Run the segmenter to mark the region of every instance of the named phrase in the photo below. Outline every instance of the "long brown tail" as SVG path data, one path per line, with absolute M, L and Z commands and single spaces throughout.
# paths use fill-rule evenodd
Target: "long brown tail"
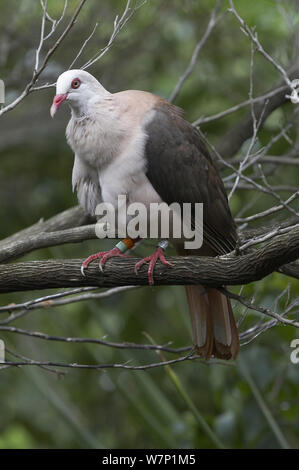
M 227 297 L 216 289 L 212 288 L 207 288 L 200 286 L 186 286 L 186 290 L 191 319 L 193 340 L 196 352 L 208 360 L 212 355 L 217 358 L 226 359 L 236 358 L 239 351 L 239 336 L 230 301 Z

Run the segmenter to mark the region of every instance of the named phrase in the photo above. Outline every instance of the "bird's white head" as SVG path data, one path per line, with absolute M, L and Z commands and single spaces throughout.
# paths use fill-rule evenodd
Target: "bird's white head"
M 98 82 L 98 80 L 89 73 L 83 70 L 77 69 L 72 69 L 61 74 L 58 78 L 56 86 L 56 93 L 50 111 L 51 117 L 54 117 L 56 112 L 63 102 L 68 102 L 74 112 L 80 115 L 84 115 L 88 106 L 88 102 L 98 96 L 111 94 Z

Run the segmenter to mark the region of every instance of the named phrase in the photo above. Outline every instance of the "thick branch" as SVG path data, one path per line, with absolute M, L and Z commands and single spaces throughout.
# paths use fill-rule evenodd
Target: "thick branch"
M 20 256 L 22 256 L 37 249 L 60 245 L 66 243 L 79 243 L 83 240 L 93 239 L 96 238 L 95 229 L 95 225 L 88 225 L 59 231 L 47 232 L 43 232 L 31 234 L 30 233 L 24 238 L 18 239 L 15 241 L 9 242 L 0 246 L 0 262 L 10 261 Z
M 169 258 L 174 267 L 168 268 L 159 264 L 155 270 L 155 285 L 168 285 L 201 284 L 213 286 L 246 284 L 253 281 L 257 281 L 286 264 L 295 261 L 299 256 L 299 226 L 291 231 L 271 239 L 267 245 L 261 247 L 255 251 L 242 256 L 234 256 L 218 258 L 196 257 L 179 257 Z M 0 266 L 0 292 L 7 292 L 51 288 L 90 286 L 108 287 L 126 285 L 147 285 L 148 281 L 145 267 L 141 269 L 137 276 L 134 272 L 134 267 L 137 260 L 133 258 L 125 259 L 116 258 L 108 261 L 103 274 L 99 270 L 97 264 L 90 265 L 86 273 L 86 277 L 82 276 L 80 270 L 82 260 L 57 260 L 41 261 L 4 265 Z
M 280 267 L 278 271 L 286 275 L 299 279 L 299 264 L 295 262 L 294 263 L 290 263 L 281 267 Z
M 84 214 L 83 209 L 78 205 L 64 211 L 56 215 L 45 221 L 43 219 L 39 221 L 33 225 L 22 230 L 0 241 L 0 250 L 4 246 L 14 242 L 18 240 L 23 240 L 27 237 L 44 232 L 50 232 L 68 229 L 85 225 L 89 223 L 94 220 L 93 218 Z

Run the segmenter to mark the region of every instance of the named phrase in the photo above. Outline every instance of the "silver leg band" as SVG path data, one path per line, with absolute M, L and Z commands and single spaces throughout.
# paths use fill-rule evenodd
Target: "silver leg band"
M 169 243 L 168 240 L 161 240 L 157 245 L 157 247 L 161 248 L 164 252 L 168 247 Z

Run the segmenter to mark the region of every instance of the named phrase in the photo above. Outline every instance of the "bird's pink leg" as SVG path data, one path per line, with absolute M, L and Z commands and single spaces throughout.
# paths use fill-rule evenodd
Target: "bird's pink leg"
M 158 243 L 157 247 L 154 253 L 144 258 L 135 264 L 135 273 L 138 274 L 138 270 L 146 263 L 149 263 L 148 272 L 148 277 L 149 285 L 153 285 L 154 284 L 153 273 L 157 260 L 159 260 L 165 265 L 171 268 L 172 264 L 167 261 L 164 255 L 164 251 L 165 251 L 168 245 L 168 241 L 164 240 L 162 240 L 162 241 Z
M 85 275 L 84 271 L 93 260 L 99 259 L 99 267 L 102 272 L 103 268 L 107 260 L 111 258 L 120 256 L 125 257 L 130 257 L 125 252 L 133 247 L 136 242 L 128 237 L 120 242 L 113 248 L 111 250 L 107 251 L 100 252 L 89 256 L 88 258 L 84 260 L 81 266 L 81 272 L 84 277 Z

